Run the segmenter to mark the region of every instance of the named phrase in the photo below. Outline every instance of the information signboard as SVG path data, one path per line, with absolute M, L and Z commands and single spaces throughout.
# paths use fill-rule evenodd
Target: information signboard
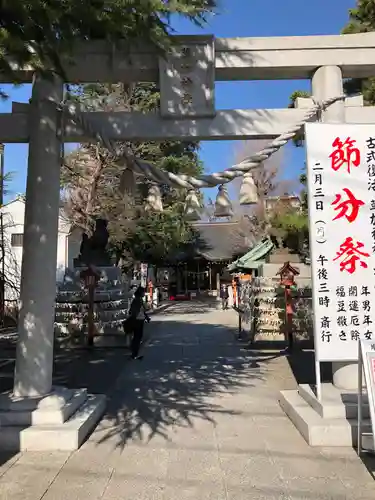
M 312 273 L 315 346 L 316 361 L 353 361 L 358 359 L 358 339 L 375 340 L 375 198 L 375 128 L 367 125 L 331 124 L 316 124 L 306 124 L 307 171 L 311 261 Z

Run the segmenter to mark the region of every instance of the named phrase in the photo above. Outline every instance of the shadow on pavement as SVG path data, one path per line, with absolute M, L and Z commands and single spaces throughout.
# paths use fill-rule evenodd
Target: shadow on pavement
M 215 311 L 218 307 L 218 300 L 211 298 L 205 298 L 207 299 L 196 300 L 192 301 L 170 302 L 170 306 L 165 310 L 163 312 L 163 316 L 167 316 L 179 314 L 197 314 L 201 315 Z
M 233 395 L 241 386 L 253 387 L 256 382 L 265 378 L 265 364 L 279 355 L 244 352 L 235 342 L 229 328 L 221 325 L 168 320 L 167 317 L 163 324 L 163 331 L 152 339 L 145 352 L 145 360 L 132 362 L 118 381 L 117 386 L 109 398 L 106 416 L 94 439 L 100 443 L 110 440 L 117 446 L 123 447 L 129 442 L 148 442 L 157 436 L 169 441 L 172 430 L 183 427 L 193 427 L 199 420 L 215 424 L 215 418 L 220 414 L 235 415 L 242 414 L 237 410 L 228 410 L 228 401 L 222 406 L 217 404 L 218 398 Z
M 110 441 L 121 447 L 130 441 L 149 441 L 158 435 L 169 440 L 169 431 L 178 427 L 193 427 L 197 420 L 215 423 L 215 417 L 221 414 L 236 415 L 239 411 L 226 409 L 231 407 L 227 402 L 221 406 L 217 404 L 217 397 L 233 394 L 244 386 L 250 387 L 265 378 L 267 362 L 280 356 L 281 354 L 247 351 L 240 346 L 233 335 L 234 327 L 204 322 L 203 313 L 216 311 L 216 302 L 180 302 L 152 319 L 151 325 L 146 325 L 146 337 L 152 337 L 145 351 L 146 357 L 142 362 L 130 361 L 127 349 L 95 348 L 91 350 L 60 348 L 55 351 L 53 384 L 74 388 L 86 387 L 90 393 L 99 393 L 108 395 L 107 410 L 99 432 L 93 439 L 98 442 Z M 8 343 L 0 352 L 0 392 L 12 390 L 15 353 L 15 343 Z M 183 316 L 181 321 L 175 321 L 171 314 Z
M 375 454 L 369 453 L 363 453 L 359 456 L 362 462 L 371 476 L 374 481 L 375 479 Z
M 54 358 L 54 367 L 53 384 L 73 388 L 77 388 L 86 387 L 90 393 L 106 393 L 110 391 L 119 375 L 124 368 L 124 365 L 127 361 L 128 351 L 124 349 L 112 348 L 96 348 L 92 350 L 63 348 L 56 350 Z M 15 347 L 0 351 L 0 394 L 12 390 L 15 358 Z
M 315 385 L 316 381 L 315 372 L 315 365 L 314 350 L 306 350 L 298 349 L 288 356 L 287 359 L 294 376 L 298 384 L 308 384 Z M 332 382 L 332 363 L 321 363 L 321 374 L 322 382 Z
M 15 463 L 18 459 L 20 455 L 19 452 L 13 451 L 0 451 L 0 479 L 3 474 L 5 474 L 6 470 Z

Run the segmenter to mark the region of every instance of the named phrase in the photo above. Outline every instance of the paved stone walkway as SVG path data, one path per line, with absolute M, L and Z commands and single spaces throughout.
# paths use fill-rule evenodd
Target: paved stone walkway
M 312 449 L 304 441 L 280 409 L 277 400 L 280 388 L 294 387 L 294 381 L 286 359 L 277 353 L 257 353 L 241 350 L 235 339 L 233 311 L 221 312 L 204 304 L 176 304 L 153 320 L 155 331 L 147 348 L 143 362 L 124 362 L 124 370 L 112 390 L 106 417 L 83 447 L 77 453 L 26 453 L 17 455 L 4 462 L 0 469 L 0 500 L 165 500 L 334 499 L 375 499 L 375 483 L 364 465 L 351 449 Z

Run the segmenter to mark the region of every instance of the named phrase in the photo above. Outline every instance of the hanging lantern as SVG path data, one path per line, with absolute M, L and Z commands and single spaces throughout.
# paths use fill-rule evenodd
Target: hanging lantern
M 135 191 L 135 178 L 134 174 L 132 170 L 128 168 L 125 168 L 122 172 L 120 178 L 120 184 L 119 188 L 121 193 L 129 195 L 129 196 L 134 195 Z
M 145 202 L 145 208 L 144 206 L 145 211 L 162 212 L 163 212 L 163 208 L 161 192 L 159 186 L 156 184 L 152 184 L 149 189 L 148 195 L 147 198 Z
M 251 205 L 255 204 L 259 201 L 257 188 L 254 180 L 252 175 L 248 173 L 244 175 L 239 195 L 239 201 L 241 205 Z
M 220 217 L 231 217 L 233 214 L 233 210 L 226 187 L 223 185 L 218 186 L 218 192 L 215 203 L 215 209 L 214 216 L 219 218 Z
M 192 190 L 189 190 L 186 198 L 185 207 L 185 213 L 186 217 L 190 220 L 199 220 L 201 217 L 201 212 L 202 208 L 199 199 L 198 194 L 195 190 L 191 189 Z

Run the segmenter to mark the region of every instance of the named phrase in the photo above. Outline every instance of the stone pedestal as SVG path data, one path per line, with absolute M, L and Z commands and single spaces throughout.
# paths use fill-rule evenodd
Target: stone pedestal
M 341 390 L 352 390 L 356 391 L 358 388 L 358 362 L 333 362 L 332 365 L 333 379 L 333 383 L 335 387 Z
M 105 395 L 88 395 L 86 389 L 73 390 L 62 387 L 52 387 L 51 394 L 42 397 L 28 398 L 18 398 L 11 394 L 0 395 L 0 449 L 18 451 L 37 451 L 58 450 L 73 451 L 79 448 L 86 437 L 95 426 L 105 410 Z
M 322 398 L 319 402 L 312 387 L 306 384 L 299 385 L 298 390 L 281 391 L 279 399 L 281 407 L 305 439 L 309 445 L 314 446 L 351 447 L 357 445 L 357 418 L 358 412 L 357 397 L 357 390 L 339 389 L 332 384 L 322 384 Z M 364 396 L 363 416 L 364 420 L 363 427 L 363 444 L 365 449 L 373 450 L 372 431 L 367 396 Z

